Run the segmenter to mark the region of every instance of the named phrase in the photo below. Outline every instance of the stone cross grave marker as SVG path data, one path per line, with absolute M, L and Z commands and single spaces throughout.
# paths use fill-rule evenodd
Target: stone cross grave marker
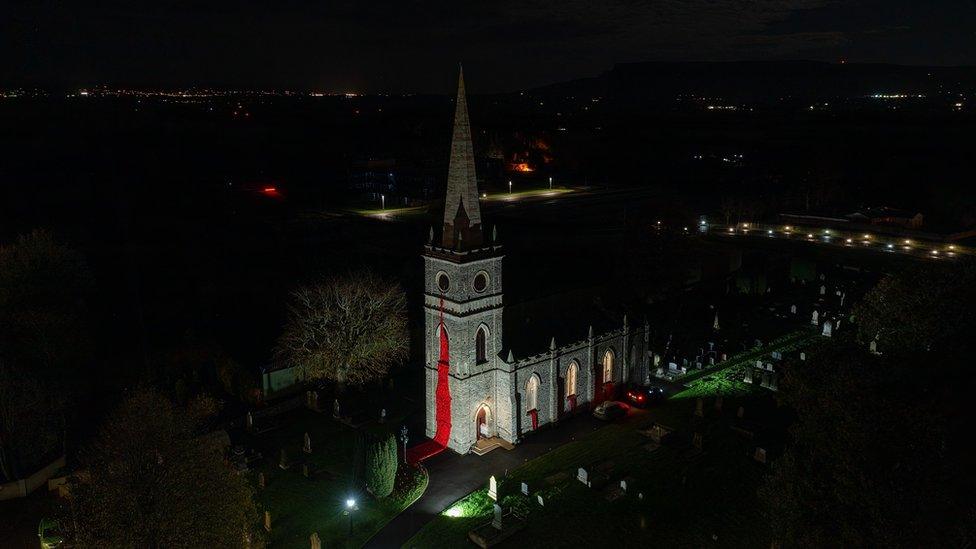
M 502 508 L 496 502 L 493 506 L 493 516 L 492 525 L 495 529 L 502 530 Z
M 587 470 L 581 467 L 578 470 L 577 480 L 584 484 L 584 485 L 589 486 L 588 475 Z
M 309 433 L 305 431 L 303 439 L 303 452 L 306 454 L 312 454 L 311 443 L 311 439 Z
M 492 475 L 489 479 L 489 483 L 488 496 L 493 500 L 497 500 L 497 483 L 496 478 Z
M 317 532 L 313 532 L 310 536 L 310 549 L 321 549 L 321 541 L 319 536 Z
M 521 484 L 521 491 L 523 495 L 529 495 L 529 489 L 527 483 L 523 482 Z

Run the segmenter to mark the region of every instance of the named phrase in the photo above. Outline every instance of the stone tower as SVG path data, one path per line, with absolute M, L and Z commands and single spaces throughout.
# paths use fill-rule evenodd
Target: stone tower
M 459 80 L 443 221 L 439 237 L 432 229 L 430 242 L 425 247 L 426 435 L 439 444 L 461 453 L 467 453 L 478 438 L 506 434 L 509 429 L 499 427 L 499 415 L 508 416 L 509 393 L 504 393 L 504 411 L 498 408 L 496 369 L 502 362 L 499 356 L 502 349 L 502 248 L 483 232 L 470 128 L 462 73 Z

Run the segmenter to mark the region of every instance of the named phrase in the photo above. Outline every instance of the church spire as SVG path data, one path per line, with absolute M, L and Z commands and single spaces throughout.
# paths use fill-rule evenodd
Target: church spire
M 483 239 L 475 166 L 462 69 L 460 70 L 448 177 L 446 190 L 442 245 L 449 248 L 457 246 L 472 247 L 481 246 Z

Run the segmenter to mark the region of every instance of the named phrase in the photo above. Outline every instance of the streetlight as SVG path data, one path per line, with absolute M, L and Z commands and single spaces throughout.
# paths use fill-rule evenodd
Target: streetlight
M 408 462 L 407 461 L 407 453 L 408 433 L 408 429 L 406 425 L 403 425 L 400 430 L 400 439 L 403 444 L 403 449 L 404 463 Z
M 381 194 L 381 209 L 385 210 L 385 194 Z
M 553 186 L 553 177 L 551 176 L 549 176 L 549 189 L 552 190 Z
M 512 190 L 512 182 L 510 179 L 508 183 L 509 189 L 509 194 L 511 194 Z
M 351 538 L 352 532 L 352 513 L 356 508 L 356 502 L 354 498 L 346 499 L 346 513 L 349 518 L 348 523 L 348 534 Z

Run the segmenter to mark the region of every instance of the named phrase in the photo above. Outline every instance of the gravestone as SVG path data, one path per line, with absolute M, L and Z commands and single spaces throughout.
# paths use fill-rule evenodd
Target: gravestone
M 265 488 L 267 484 L 266 481 L 266 477 L 264 473 L 260 472 L 258 476 L 258 484 L 261 489 Z
M 311 445 L 311 441 L 310 436 L 308 432 L 305 432 L 303 439 L 303 452 L 306 454 L 312 454 Z
M 700 397 L 696 401 L 696 408 L 694 414 L 697 417 L 703 417 L 703 401 Z
M 492 525 L 495 529 L 502 530 L 502 508 L 496 502 L 493 506 L 493 516 Z
M 302 466 L 302 472 L 304 477 L 306 478 L 310 478 L 311 476 L 310 467 L 308 463 L 303 463 Z
M 379 417 L 379 422 L 381 423 L 385 423 L 386 415 L 386 410 L 387 409 L 383 408 L 380 410 Z
M 310 549 L 321 549 L 321 541 L 319 536 L 317 532 L 313 532 L 310 536 Z
M 727 354 L 723 352 L 721 355 L 721 362 L 725 362 L 727 359 Z
M 627 481 L 626 479 L 622 479 L 620 482 L 620 489 L 626 494 L 628 488 Z
M 673 362 L 669 362 L 668 367 L 670 371 L 676 371 L 678 370 L 678 366 L 677 364 Z
M 755 461 L 765 464 L 767 462 L 766 455 L 766 450 L 763 448 L 757 447 L 753 456 Z
M 527 483 L 523 482 L 521 484 L 521 491 L 523 495 L 529 495 L 529 489 Z
M 790 310 L 791 314 L 796 314 L 797 312 L 797 307 L 794 303 L 794 305 L 791 305 Z
M 841 297 L 840 302 L 840 306 L 843 307 L 844 305 L 845 300 L 846 296 L 846 293 L 842 293 L 840 297 Z
M 877 354 L 877 340 L 872 340 L 869 344 L 869 352 L 873 354 Z
M 740 406 L 737 410 L 737 418 L 742 419 L 744 416 L 744 407 Z
M 246 416 L 246 428 L 250 431 L 253 427 L 254 423 L 253 416 L 251 412 L 248 412 Z
M 755 365 L 755 366 L 757 369 L 761 369 L 763 368 L 763 364 L 761 359 L 757 359 Z
M 751 368 L 746 367 L 744 375 L 743 380 L 744 383 L 751 384 L 753 383 L 753 372 L 752 368 Z
M 709 360 L 709 364 L 710 366 L 714 366 L 715 364 L 715 358 L 714 356 L 710 356 L 708 360 Z
M 806 360 L 806 356 L 805 352 L 800 352 L 800 353 L 799 357 L 801 361 L 805 361 Z
M 336 419 L 340 417 L 340 405 L 338 399 L 334 399 L 333 410 L 333 415 Z
M 832 330 L 833 326 L 831 321 L 828 320 L 824 322 L 822 330 L 822 336 L 827 337 L 832 337 Z
M 825 295 L 826 293 L 826 287 L 825 285 L 821 285 L 820 290 L 820 295 Z
M 694 433 L 693 438 L 693 446 L 698 449 L 700 450 L 702 449 L 703 439 L 703 435 L 700 433 Z
M 642 492 L 639 492 L 638 495 L 638 500 L 642 501 L 644 497 Z
M 722 395 L 718 395 L 714 403 L 714 408 L 717 412 L 721 412 L 724 404 L 723 397 Z
M 497 483 L 496 478 L 492 475 L 489 479 L 488 496 L 493 500 L 497 500 Z
M 288 458 L 286 450 L 283 447 L 280 451 L 279 467 L 283 470 L 287 470 L 290 465 L 288 461 Z
M 537 501 L 540 506 L 544 506 L 544 500 L 542 495 L 541 494 L 537 494 Z
M 782 353 L 779 351 L 773 351 L 772 354 L 772 358 L 775 360 L 781 360 L 782 358 Z
M 267 532 L 271 532 L 271 520 L 270 511 L 266 510 L 264 514 L 264 527 Z
M 843 319 L 842 318 L 838 318 L 834 327 L 835 330 L 839 330 L 841 323 Z
M 587 486 L 591 486 L 588 480 L 588 472 L 582 467 L 578 469 L 577 480 Z
M 814 325 L 819 325 L 819 312 L 816 310 L 814 310 L 811 316 L 811 324 Z

